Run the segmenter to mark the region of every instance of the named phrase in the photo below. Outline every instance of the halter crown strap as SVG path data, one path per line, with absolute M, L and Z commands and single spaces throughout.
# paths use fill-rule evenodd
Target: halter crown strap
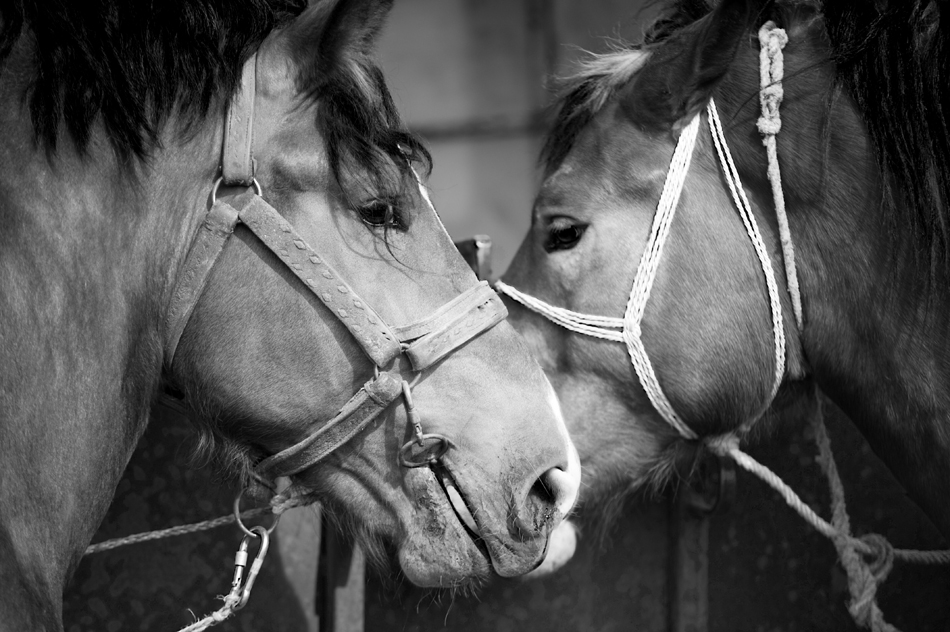
M 240 88 L 234 96 L 227 113 L 222 156 L 222 175 L 223 183 L 228 186 L 250 186 L 254 178 L 254 171 L 252 151 L 255 100 L 257 54 L 255 53 L 243 66 Z

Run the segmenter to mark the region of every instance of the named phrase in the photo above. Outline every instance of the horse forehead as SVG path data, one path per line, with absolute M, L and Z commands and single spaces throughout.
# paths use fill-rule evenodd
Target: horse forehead
M 565 161 L 547 178 L 548 182 L 555 184 L 560 180 L 569 176 L 575 171 L 575 165 L 571 162 Z
M 323 146 L 314 118 L 306 117 L 305 119 L 275 130 L 269 137 L 255 140 L 260 145 L 255 153 L 255 158 L 260 162 L 271 164 L 271 168 L 282 175 L 297 177 L 306 173 L 308 181 L 318 177 L 322 186 L 330 185 L 328 180 L 330 169 L 329 157 Z
M 537 196 L 537 206 L 559 206 L 573 200 L 578 195 L 589 196 L 593 189 L 597 188 L 602 179 L 595 167 L 596 157 L 570 156 L 551 173 L 544 180 Z

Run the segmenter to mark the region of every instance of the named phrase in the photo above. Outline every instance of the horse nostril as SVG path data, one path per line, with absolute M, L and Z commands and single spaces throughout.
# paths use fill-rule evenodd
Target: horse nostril
M 513 521 L 510 525 L 511 533 L 532 534 L 546 536 L 571 512 L 578 497 L 580 485 L 580 461 L 572 444 L 569 445 L 567 464 L 562 461 L 554 467 L 550 467 L 538 476 L 527 491 L 526 495 L 511 515 Z
M 569 465 L 567 469 L 556 467 L 547 470 L 538 480 L 535 485 L 538 495 L 555 506 L 563 517 L 568 516 L 576 501 L 580 485 L 579 466 L 574 472 Z
M 547 481 L 549 470 L 535 481 L 531 489 L 530 494 L 542 503 L 553 505 L 557 505 L 556 487 L 552 486 Z

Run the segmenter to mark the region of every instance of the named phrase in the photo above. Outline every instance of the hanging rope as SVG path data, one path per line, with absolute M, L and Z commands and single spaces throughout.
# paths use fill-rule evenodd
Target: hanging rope
M 278 520 L 285 511 L 295 507 L 310 504 L 313 500 L 301 495 L 285 495 L 281 493 L 271 498 L 269 506 L 240 512 L 237 511 L 240 494 L 235 501 L 235 511 L 229 515 L 197 523 L 148 532 L 110 540 L 92 545 L 86 548 L 84 555 L 110 550 L 123 546 L 175 536 L 199 532 L 237 522 L 247 534 L 242 541 L 235 560 L 235 572 L 231 590 L 228 595 L 221 597 L 223 605 L 212 613 L 180 630 L 180 632 L 200 632 L 225 620 L 245 606 L 269 546 L 269 533 L 276 525 L 276 521 L 269 530 L 262 527 L 246 528 L 242 521 L 249 518 L 270 514 Z M 251 537 L 261 538 L 260 549 L 252 564 L 246 580 L 242 579 L 247 560 L 247 546 Z
M 777 28 L 774 22 L 768 21 L 761 28 L 758 34 L 760 45 L 760 101 L 762 113 L 757 123 L 767 153 L 768 163 L 768 177 L 773 195 L 773 201 L 776 215 L 788 289 L 798 330 L 803 329 L 803 316 L 801 294 L 799 285 L 793 244 L 785 206 L 785 198 L 782 186 L 777 150 L 777 135 L 781 129 L 781 121 L 779 108 L 784 95 L 782 83 L 784 75 L 783 49 L 789 40 L 784 29 Z
M 882 612 L 876 602 L 876 595 L 879 583 L 884 581 L 892 568 L 895 551 L 884 537 L 877 535 L 866 536 L 860 540 L 855 539 L 850 533 L 850 520 L 847 512 L 844 491 L 831 450 L 821 411 L 819 399 L 819 406 L 812 423 L 819 452 L 818 462 L 827 476 L 832 502 L 832 523 L 836 531 L 831 538 L 846 571 L 851 599 L 848 610 L 857 624 L 876 632 L 898 632 L 896 628 L 884 620 Z M 860 554 L 857 546 L 860 541 L 872 549 L 872 554 L 867 559 Z
M 811 421 L 819 454 L 817 460 L 827 477 L 831 496 L 832 518 L 830 523 L 822 518 L 806 503 L 776 474 L 740 449 L 738 437 L 731 435 L 706 440 L 707 445 L 714 454 L 731 457 L 739 466 L 756 475 L 778 492 L 788 504 L 819 532 L 833 541 L 847 575 L 851 599 L 848 608 L 856 623 L 875 632 L 898 632 L 897 628 L 885 621 L 876 600 L 878 586 L 885 580 L 893 565 L 894 560 L 924 564 L 950 564 L 950 550 L 930 551 L 896 549 L 881 535 L 871 533 L 857 538 L 851 534 L 843 486 L 835 464 L 819 400 L 818 407 Z

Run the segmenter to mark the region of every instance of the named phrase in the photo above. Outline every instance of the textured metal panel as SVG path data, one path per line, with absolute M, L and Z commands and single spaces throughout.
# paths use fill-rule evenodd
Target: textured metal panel
M 64 596 L 65 632 L 112 632 L 132 630 L 143 632 L 172 632 L 217 609 L 222 603 L 216 598 L 229 592 L 235 554 L 242 534 L 233 524 L 202 533 L 134 545 L 85 557 Z M 187 421 L 166 408 L 158 408 L 119 485 L 115 499 L 94 541 L 213 518 L 229 513 L 237 489 L 205 469 L 191 466 L 189 457 L 195 443 Z M 274 535 L 270 550 L 247 607 L 234 617 L 213 629 L 225 632 L 268 630 L 316 631 L 312 593 L 319 540 L 313 510 L 304 508 L 287 515 Z M 292 551 L 294 559 L 285 564 L 283 559 Z

